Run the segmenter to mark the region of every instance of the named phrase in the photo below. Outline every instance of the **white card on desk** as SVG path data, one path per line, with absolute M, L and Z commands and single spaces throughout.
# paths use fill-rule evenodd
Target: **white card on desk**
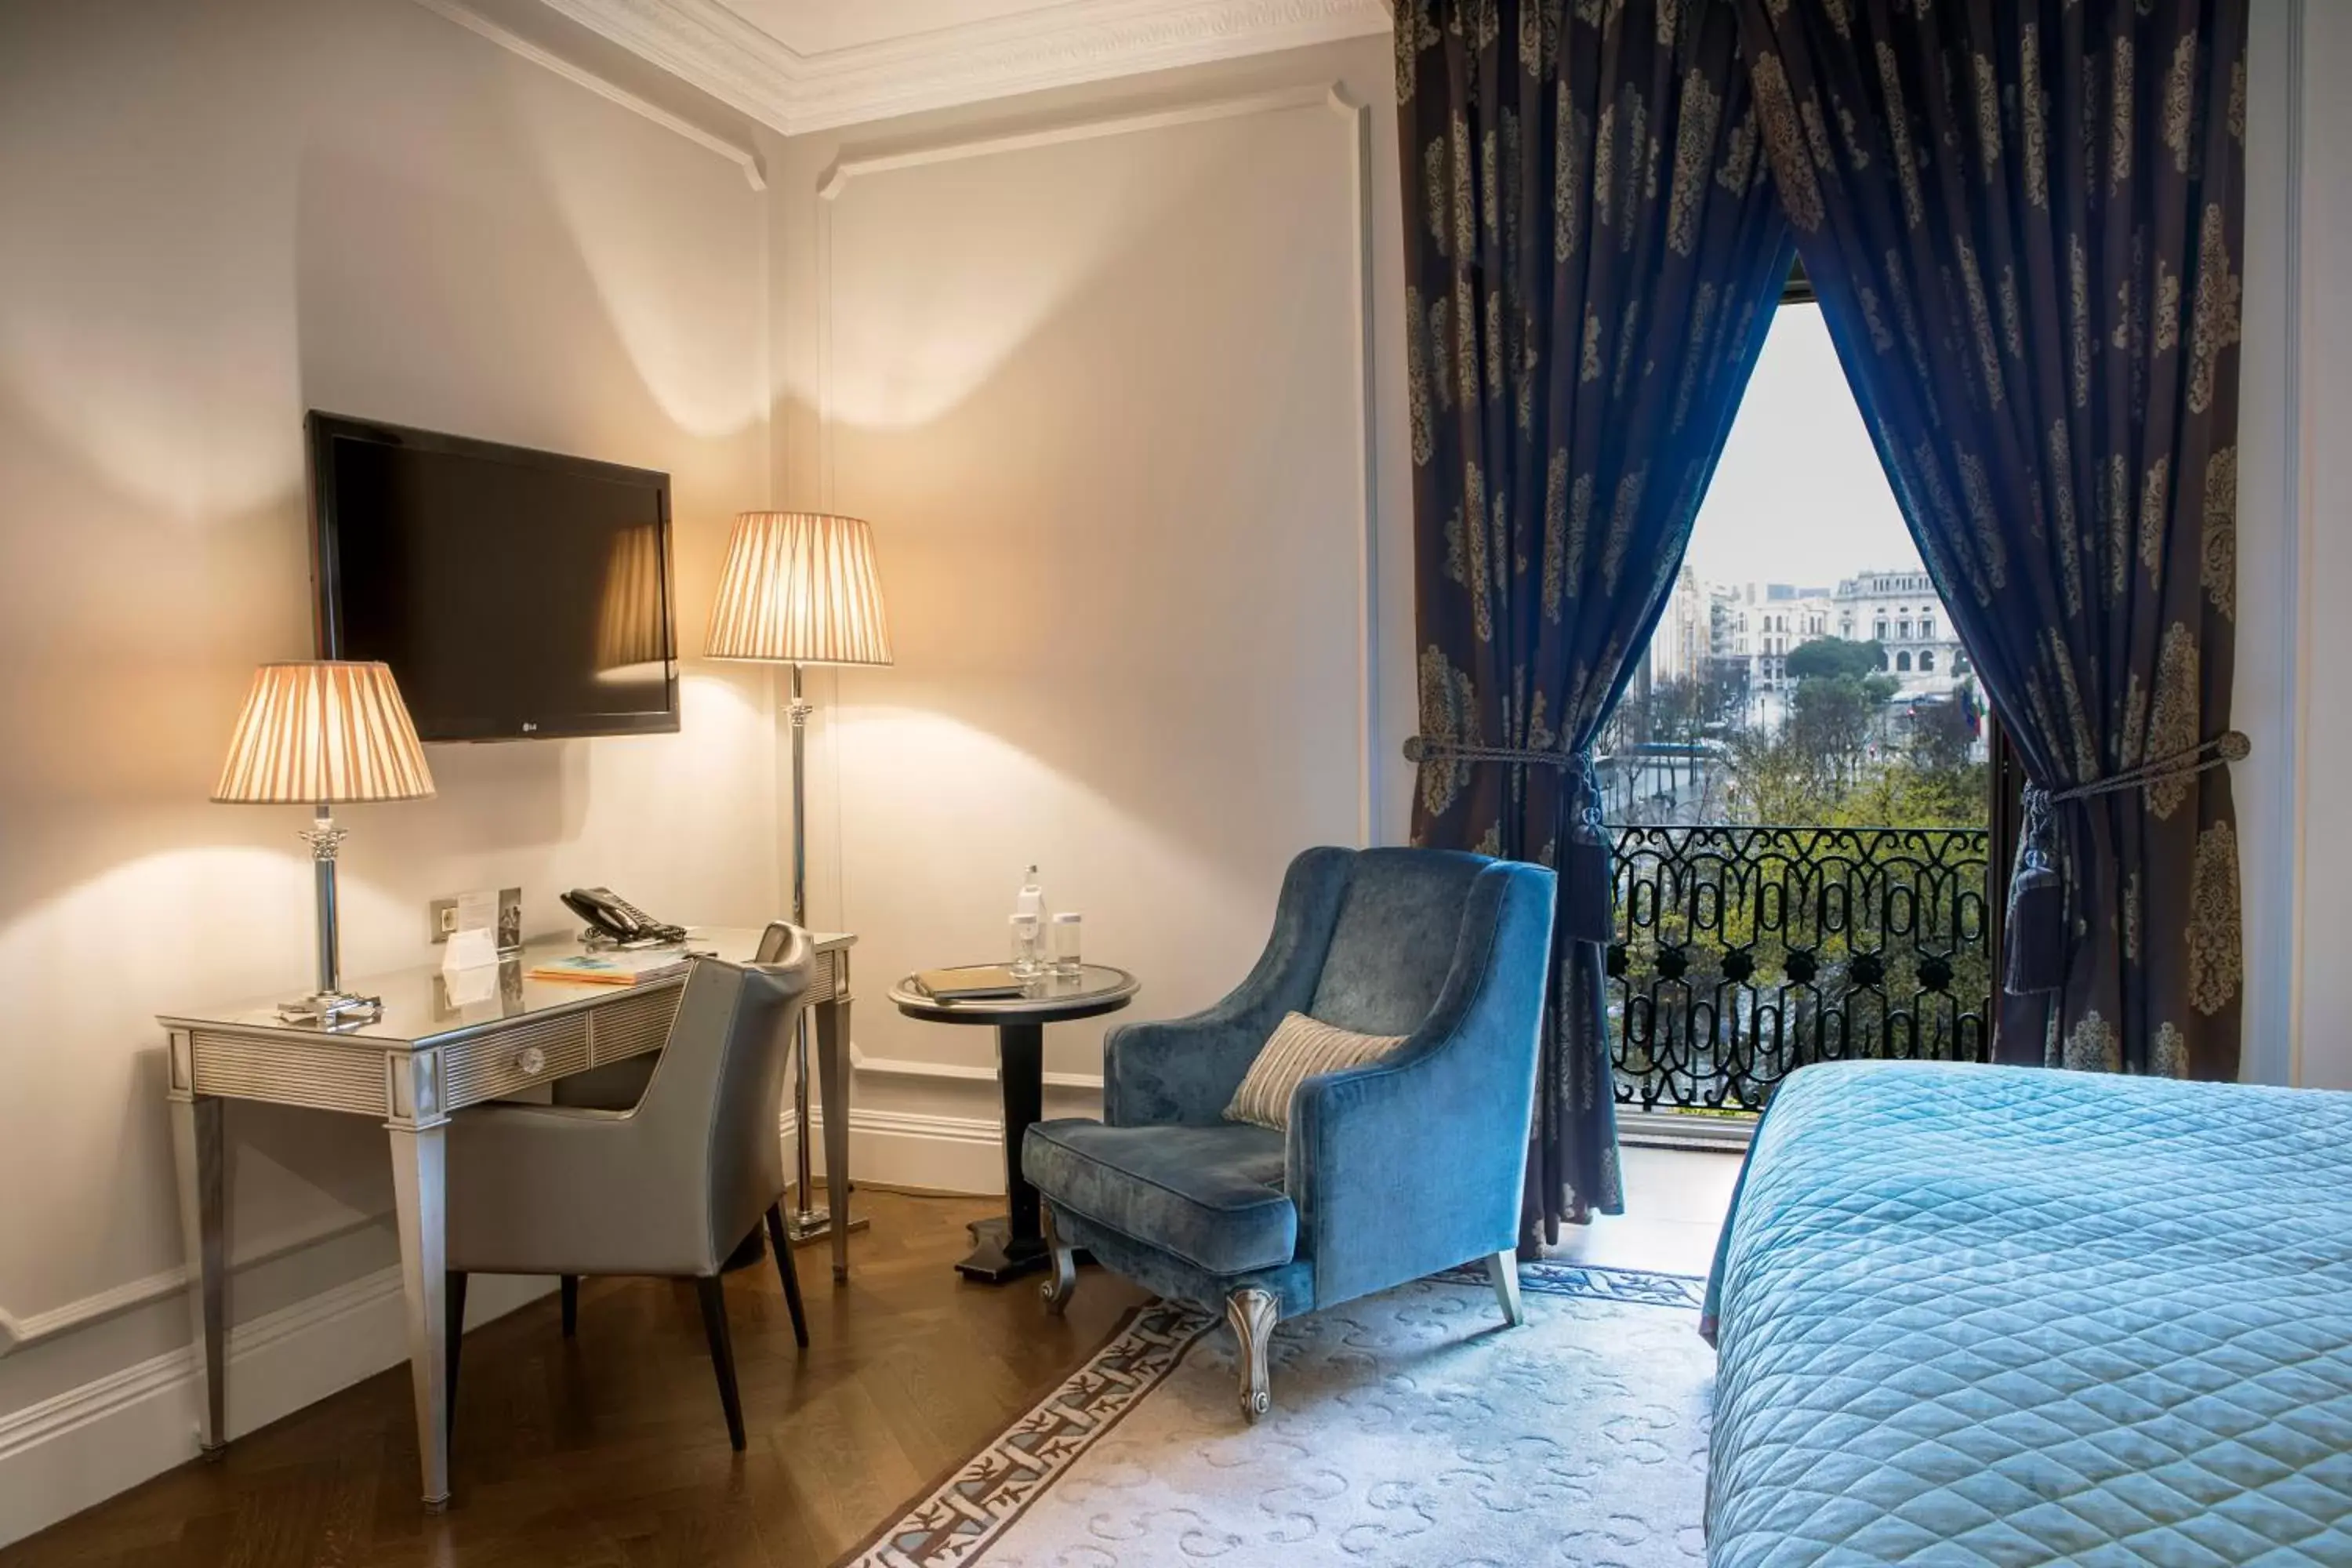
M 488 926 L 475 929 L 462 929 L 452 933 L 447 940 L 442 967 L 445 972 L 467 971 L 495 966 L 499 962 L 495 931 Z

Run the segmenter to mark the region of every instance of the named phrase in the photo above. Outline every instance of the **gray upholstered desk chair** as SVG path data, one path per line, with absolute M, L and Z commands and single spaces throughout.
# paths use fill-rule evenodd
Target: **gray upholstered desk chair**
M 1293 861 L 1281 891 L 1273 934 L 1253 973 L 1226 999 L 1191 1018 L 1122 1026 L 1105 1037 L 1105 1120 L 1037 1122 L 1025 1136 L 1023 1172 L 1045 1197 L 1055 1257 L 1045 1300 L 1058 1312 L 1074 1285 L 1073 1247 L 1161 1295 L 1226 1311 L 1238 1340 L 1242 1410 L 1254 1422 L 1269 1408 L 1266 1344 L 1276 1321 L 1483 1258 L 1509 1322 L 1521 1321 L 1515 1252 L 1552 921 L 1553 874 L 1538 867 L 1434 850 L 1313 848 Z M 1291 1012 L 1361 1035 L 1405 1037 L 1387 1058 L 1305 1079 L 1291 1095 L 1287 1131 L 1225 1119 L 1228 1105 L 1266 1039 Z
M 813 952 L 803 933 L 793 930 L 773 964 L 741 965 L 697 959 L 643 1099 L 625 1111 L 560 1105 L 494 1104 L 459 1111 L 448 1126 L 447 1241 L 450 1407 L 454 1415 L 465 1285 L 468 1272 L 579 1276 L 624 1275 L 692 1278 L 696 1282 L 731 1442 L 739 1451 L 746 1446 L 719 1271 L 731 1251 L 765 1218 L 798 1342 L 807 1344 L 803 1310 L 778 1205 L 785 1187 L 776 1124 L 788 1045 L 813 974 Z

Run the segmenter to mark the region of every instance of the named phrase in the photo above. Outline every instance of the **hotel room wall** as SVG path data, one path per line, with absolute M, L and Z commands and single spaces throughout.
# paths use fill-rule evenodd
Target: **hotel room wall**
M 2340 281 L 2352 272 L 2352 191 L 2342 173 L 2352 150 L 2352 104 L 2341 89 L 2352 68 L 2352 8 L 2328 0 L 2256 0 L 2250 91 L 2246 372 L 2263 382 L 2259 405 L 2250 399 L 2242 441 L 2241 542 L 2241 648 L 2254 640 L 2275 676 L 2241 725 L 2271 750 L 2275 800 L 2260 837 L 2249 833 L 2249 1003 L 2259 1001 L 2265 1020 L 2258 1035 L 2249 1005 L 2249 1050 L 2283 1060 L 2290 1082 L 2352 1090 L 2352 845 L 2340 807 L 2352 770 L 2352 708 L 2340 696 L 2352 659 L 2352 621 L 2340 612 L 2352 588 L 2352 308 Z M 2246 720 L 2267 720 L 2268 736 Z
M 1084 912 L 1087 953 L 1142 977 L 1132 1017 L 1172 1016 L 1213 1002 L 1255 962 L 1287 858 L 1309 844 L 1401 840 L 1411 776 L 1397 750 L 1412 724 L 1409 500 L 1391 53 L 1382 37 L 781 142 L 776 200 L 780 497 L 873 520 L 898 648 L 897 668 L 820 676 L 812 771 L 812 880 L 816 919 L 859 931 L 856 1161 L 870 1178 L 970 1189 L 1001 1188 L 989 1036 L 903 1020 L 881 995 L 891 977 L 921 965 L 999 958 L 1022 869 L 1038 862 L 1051 904 Z M 1048 1031 L 1049 1110 L 1092 1111 L 1108 1019 Z
M 156 1009 L 303 990 L 312 976 L 310 879 L 299 810 L 212 806 L 205 800 L 255 663 L 312 652 L 301 418 L 309 405 L 660 468 L 673 474 L 681 643 L 698 649 L 730 513 L 768 498 L 765 204 L 734 164 L 404 0 L 102 0 L 0 8 L 0 807 L 8 826 L 0 868 L 0 1541 L 193 1448 L 193 1384 L 157 1359 L 188 1342 Z M 436 800 L 350 809 L 342 884 L 347 973 L 429 962 L 425 900 L 465 889 L 521 883 L 531 930 L 563 929 L 558 889 L 599 881 L 675 918 L 753 922 L 779 910 L 774 707 L 766 670 L 688 663 L 680 734 L 431 750 Z M 238 1274 L 232 1304 L 239 1321 L 323 1300 L 278 1361 L 237 1366 L 235 1426 L 402 1357 L 383 1134 L 369 1121 L 238 1105 L 231 1111 L 238 1256 L 286 1255 Z

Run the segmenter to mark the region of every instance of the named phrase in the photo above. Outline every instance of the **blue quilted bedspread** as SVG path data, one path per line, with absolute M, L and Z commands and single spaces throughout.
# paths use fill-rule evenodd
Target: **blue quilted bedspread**
M 1808 1068 L 1784 1085 L 1762 1123 L 1718 1252 L 1709 1304 L 1720 1353 L 1706 1514 L 1709 1562 L 1717 1568 L 1801 1563 L 2352 1564 L 2352 1096 L 1995 1068 L 1873 1063 Z

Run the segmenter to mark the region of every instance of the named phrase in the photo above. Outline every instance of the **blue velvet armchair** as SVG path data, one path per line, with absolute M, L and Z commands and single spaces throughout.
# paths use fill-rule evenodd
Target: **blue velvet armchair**
M 1307 850 L 1288 868 L 1270 941 L 1251 975 L 1224 1000 L 1191 1018 L 1123 1026 L 1105 1038 L 1105 1121 L 1059 1120 L 1033 1125 L 1023 1146 L 1023 1171 L 1045 1199 L 1055 1271 L 1044 1289 L 1049 1309 L 1059 1312 L 1075 1286 L 1074 1248 L 1162 1295 L 1224 1311 L 1238 1339 L 1242 1411 L 1253 1422 L 1269 1409 L 1266 1341 L 1277 1321 L 1483 1258 L 1509 1322 L 1520 1323 L 1515 1250 L 1552 920 L 1552 873 L 1538 867 L 1441 850 L 1322 848 Z M 1223 1118 L 1227 1103 L 1269 1035 L 1294 1010 L 1349 1031 L 1407 1038 L 1385 1059 L 1307 1079 L 1292 1097 L 1287 1133 Z

